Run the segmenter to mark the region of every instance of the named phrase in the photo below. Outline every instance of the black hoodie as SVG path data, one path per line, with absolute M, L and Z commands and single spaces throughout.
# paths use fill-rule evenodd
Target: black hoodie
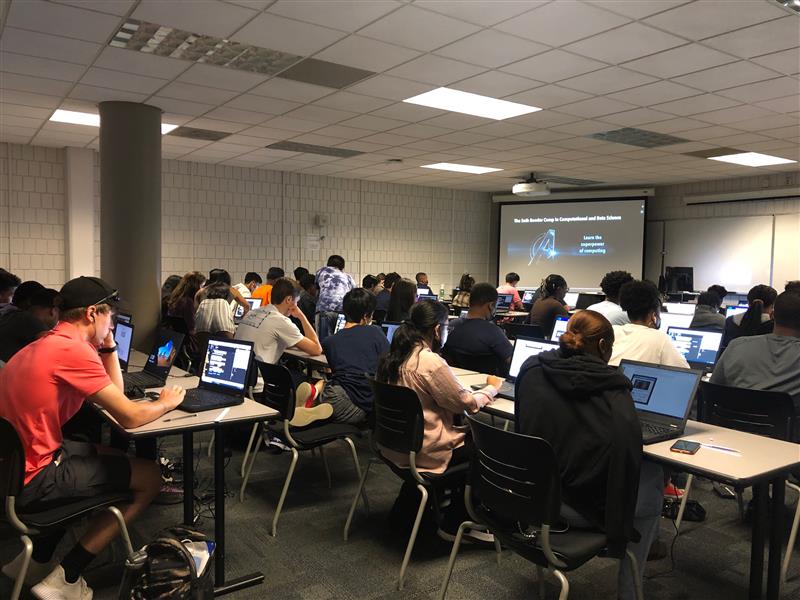
M 642 441 L 641 430 L 630 392 L 631 384 L 623 374 L 596 357 L 585 355 L 563 356 L 560 350 L 553 350 L 530 358 L 524 363 L 517 378 L 515 408 L 517 432 L 547 439 L 554 449 L 561 473 L 562 501 L 604 530 L 609 538 L 611 553 L 622 557 L 627 541 L 638 541 L 639 537 L 633 526 L 642 456 Z

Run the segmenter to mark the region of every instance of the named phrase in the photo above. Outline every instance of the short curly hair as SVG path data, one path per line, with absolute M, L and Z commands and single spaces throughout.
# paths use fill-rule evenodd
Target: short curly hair
M 600 286 L 603 292 L 608 298 L 613 299 L 619 298 L 621 287 L 625 284 L 634 280 L 633 276 L 628 271 L 611 271 L 606 274 L 601 281 Z
M 660 311 L 661 300 L 658 289 L 652 282 L 644 280 L 640 281 L 635 280 L 624 284 L 621 288 L 619 293 L 620 307 L 626 311 L 631 321 L 636 321 L 644 319 L 651 311 Z

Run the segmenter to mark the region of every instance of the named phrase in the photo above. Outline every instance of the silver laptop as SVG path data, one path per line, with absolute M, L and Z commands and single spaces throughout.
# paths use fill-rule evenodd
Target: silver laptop
M 256 309 L 261 307 L 262 303 L 262 298 L 245 298 L 246 302 L 250 305 L 250 310 Z M 244 309 L 242 305 L 237 305 L 234 315 L 234 320 L 237 322 L 243 318 L 244 314 Z
M 631 381 L 632 387 L 631 393 L 641 426 L 643 443 L 650 444 L 683 436 L 686 422 L 702 373 L 696 370 L 684 369 L 626 360 L 621 360 L 620 368 L 626 377 Z
M 495 313 L 499 315 L 509 312 L 511 308 L 513 301 L 513 294 L 499 294 L 496 303 L 496 309 Z
M 515 397 L 515 385 L 517 377 L 522 366 L 529 357 L 537 355 L 542 352 L 559 348 L 559 343 L 540 339 L 532 338 L 518 337 L 515 344 L 509 371 L 508 378 L 503 382 L 497 396 L 513 400 Z
M 197 412 L 241 404 L 244 400 L 244 395 L 253 358 L 253 342 L 213 338 L 209 339 L 198 388 L 187 390 L 184 400 L 177 408 L 189 412 Z

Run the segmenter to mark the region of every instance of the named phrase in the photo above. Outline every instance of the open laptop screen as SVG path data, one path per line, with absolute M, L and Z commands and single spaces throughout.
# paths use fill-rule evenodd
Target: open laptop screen
M 166 329 L 159 329 L 159 340 L 155 349 L 149 356 L 144 369 L 148 372 L 166 379 L 183 341 L 184 335 L 174 331 Z
M 564 300 L 566 305 L 572 308 L 575 308 L 579 297 L 579 292 L 566 292 Z
M 509 371 L 509 380 L 515 380 L 519 373 L 520 368 L 529 357 L 537 355 L 542 352 L 558 348 L 559 344 L 555 342 L 546 341 L 546 340 L 518 337 L 515 344 Z
M 401 323 L 384 322 L 380 325 L 382 330 L 386 336 L 387 339 L 391 344 L 395 331 L 400 327 Z
M 738 305 L 736 306 L 730 306 L 726 308 L 726 315 L 725 313 L 726 318 L 733 316 L 737 314 L 742 314 L 748 310 L 748 305 Z
M 233 340 L 225 340 L 209 339 L 201 380 L 203 387 L 220 387 L 224 389 L 243 391 L 247 381 L 247 374 L 252 353 L 252 343 Z
M 705 365 L 711 365 L 715 364 L 722 337 L 722 332 L 694 330 L 675 327 L 669 327 L 667 332 L 671 339 L 673 344 L 689 363 L 701 363 Z
M 522 299 L 521 299 L 524 304 L 532 304 L 535 292 L 535 290 L 525 290 L 523 293 Z
M 678 303 L 666 302 L 663 306 L 666 311 L 671 314 L 676 314 L 693 315 L 695 311 L 697 305 L 688 303 Z
M 637 410 L 664 415 L 678 419 L 685 419 L 699 380 L 700 372 L 666 367 L 657 365 L 638 363 L 622 360 L 620 367 L 633 386 L 631 393 Z
M 513 301 L 513 294 L 499 294 L 496 303 L 496 308 L 499 310 L 509 310 Z
M 565 316 L 557 316 L 552 333 L 551 338 L 552 341 L 558 341 L 563 333 L 566 331 L 569 318 Z
M 261 307 L 262 302 L 262 298 L 244 298 L 250 306 L 250 310 L 256 309 Z M 234 314 L 234 318 L 241 319 L 244 315 L 244 310 L 241 305 L 237 305 L 236 310 Z
M 132 340 L 133 330 L 133 326 L 128 323 L 122 322 L 118 322 L 114 331 L 114 336 L 116 344 L 118 348 L 118 356 L 122 370 L 125 370 L 129 362 L 130 351 Z
M 346 322 L 346 318 L 344 314 L 340 312 L 337 316 L 337 319 L 334 330 L 334 334 L 339 332 L 340 330 L 344 328 Z
M 670 327 L 675 327 L 688 329 L 693 319 L 693 315 L 666 313 L 662 312 L 660 315 L 661 324 L 659 330 L 666 333 Z
M 430 300 L 434 301 L 438 301 L 438 296 L 433 294 L 418 294 L 417 299 L 417 301 Z
M 588 307 L 601 302 L 605 300 L 605 294 L 589 293 L 579 293 L 577 300 L 575 304 L 574 308 L 581 309 L 587 309 Z

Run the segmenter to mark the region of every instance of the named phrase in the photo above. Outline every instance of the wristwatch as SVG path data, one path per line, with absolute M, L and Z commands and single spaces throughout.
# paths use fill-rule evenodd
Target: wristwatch
M 98 353 L 101 354 L 110 354 L 118 351 L 118 345 L 115 344 L 113 347 L 102 348 L 98 349 Z

